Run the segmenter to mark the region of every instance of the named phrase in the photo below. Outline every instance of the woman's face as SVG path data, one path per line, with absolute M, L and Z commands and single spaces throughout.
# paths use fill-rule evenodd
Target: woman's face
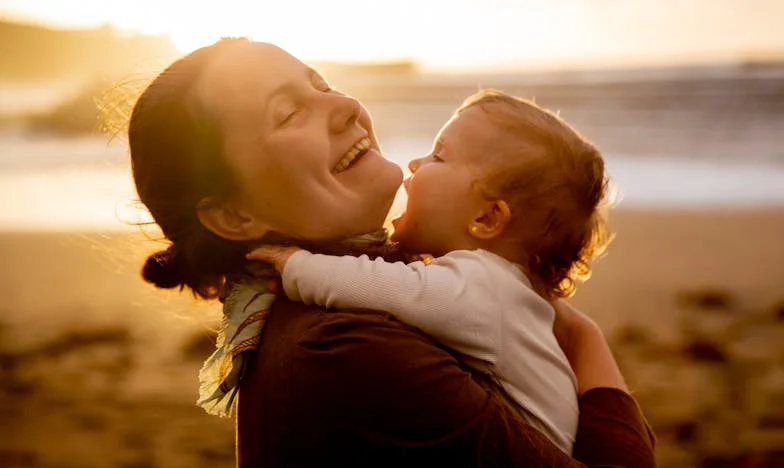
M 198 86 L 198 97 L 203 105 L 220 120 L 225 138 L 224 154 L 235 175 L 238 185 L 233 196 L 225 202 L 243 225 L 240 237 L 251 239 L 260 237 L 270 230 L 293 237 L 313 240 L 336 239 L 381 228 L 402 179 L 402 169 L 381 155 L 368 112 L 357 100 L 332 89 L 319 74 L 286 52 L 272 45 L 260 43 L 239 43 L 226 49 L 209 65 Z

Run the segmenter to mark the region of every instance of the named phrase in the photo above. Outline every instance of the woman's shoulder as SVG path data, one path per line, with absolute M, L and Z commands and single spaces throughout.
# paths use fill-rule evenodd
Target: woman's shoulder
M 287 362 L 287 378 L 292 378 L 292 384 L 301 388 L 327 386 L 359 395 L 365 392 L 389 391 L 393 389 L 418 388 L 425 380 L 453 374 L 461 376 L 456 380 L 461 382 L 465 375 L 465 368 L 460 361 L 442 346 L 418 329 L 398 320 L 390 314 L 380 311 L 357 309 L 334 310 L 283 300 L 274 305 L 270 315 L 270 321 L 265 328 L 260 353 L 262 359 L 272 359 L 276 362 Z
M 380 353 L 395 350 L 403 351 L 413 342 L 419 343 L 423 348 L 418 351 L 432 348 L 439 353 L 445 352 L 438 344 L 419 330 L 398 320 L 390 314 L 382 311 L 359 309 L 327 309 L 323 307 L 295 302 L 283 297 L 274 302 L 262 334 L 260 354 L 273 354 L 280 358 L 293 359 L 309 350 L 334 348 L 333 353 L 339 352 L 346 355 L 375 351 Z
M 284 339 L 285 344 L 305 349 L 312 347 L 324 348 L 340 342 L 342 351 L 347 352 L 356 348 L 365 348 L 374 344 L 384 348 L 403 346 L 413 340 L 443 350 L 438 344 L 418 329 L 398 320 L 392 315 L 383 311 L 363 309 L 327 309 L 320 306 L 308 305 L 283 298 L 274 302 L 265 333 L 270 326 L 270 334 L 262 341 Z M 354 346 L 346 346 L 347 339 Z
M 295 388 L 301 390 L 311 388 L 322 388 L 317 393 L 322 396 L 323 387 L 338 388 L 345 393 L 347 384 L 339 376 L 365 375 L 364 385 L 375 385 L 380 380 L 371 376 L 376 373 L 384 377 L 394 374 L 412 360 L 419 361 L 433 355 L 451 357 L 446 351 L 419 330 L 399 321 L 389 314 L 382 311 L 353 309 L 337 310 L 292 301 L 280 296 L 273 304 L 262 332 L 260 345 L 253 359 L 254 364 L 247 371 L 244 378 L 246 385 L 266 387 L 273 382 L 276 389 Z
M 346 414 L 371 415 L 377 422 L 374 427 L 399 424 L 400 419 L 430 424 L 434 432 L 445 431 L 447 427 L 464 427 L 467 421 L 475 417 L 487 403 L 488 394 L 481 388 L 472 384 L 469 374 L 456 358 L 419 330 L 403 323 L 384 312 L 368 310 L 332 310 L 281 300 L 274 304 L 264 331 L 254 370 L 247 377 L 257 383 L 246 382 L 249 387 L 269 388 L 258 393 L 281 399 L 279 406 L 297 408 L 297 414 L 331 414 L 342 417 Z M 424 417 L 422 407 L 427 407 L 431 417 Z
M 402 420 L 418 427 L 422 437 L 433 439 L 464 428 L 488 405 L 488 395 L 484 389 L 474 384 L 467 369 L 450 353 L 416 328 L 410 326 L 381 311 L 363 310 L 326 310 L 322 308 L 287 302 L 273 308 L 272 314 L 300 315 L 309 325 L 299 328 L 291 339 L 278 342 L 286 351 L 267 349 L 263 338 L 260 358 L 267 360 L 275 353 L 279 353 L 278 359 L 272 359 L 266 371 L 280 370 L 281 363 L 285 360 L 285 370 L 274 375 L 266 374 L 268 379 L 283 378 L 277 382 L 286 387 L 288 404 L 308 413 L 344 418 L 350 414 L 375 421 L 369 426 L 394 438 L 404 439 L 410 436 L 401 427 Z M 360 427 L 368 421 L 363 420 L 355 422 Z M 406 423 L 407 431 L 412 427 Z

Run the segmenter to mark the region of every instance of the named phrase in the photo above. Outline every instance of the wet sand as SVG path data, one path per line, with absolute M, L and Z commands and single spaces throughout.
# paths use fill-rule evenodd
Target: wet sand
M 4 299 L 0 312 L 0 465 L 6 467 L 110 467 L 233 466 L 233 422 L 207 416 L 192 403 L 196 397 L 196 372 L 202 359 L 210 352 L 209 331 L 218 310 L 215 305 L 198 303 L 185 295 L 156 291 L 141 282 L 137 274 L 145 254 L 159 245 L 135 233 L 82 234 L 78 233 L 0 233 L 0 290 Z M 574 302 L 597 319 L 613 341 L 625 329 L 643 330 L 648 337 L 664 344 L 682 341 L 683 319 L 693 312 L 695 301 L 731 301 L 733 308 L 749 314 L 774 313 L 784 302 L 784 209 L 753 210 L 669 211 L 616 210 L 611 221 L 618 235 L 607 256 L 595 265 L 593 278 L 579 289 Z M 660 416 L 656 398 L 641 398 L 644 408 L 663 435 L 664 450 L 670 441 L 671 424 Z M 664 455 L 663 466 L 680 466 L 676 455 Z M 643 386 L 643 376 L 630 370 L 630 384 Z M 627 348 L 616 349 L 622 361 Z

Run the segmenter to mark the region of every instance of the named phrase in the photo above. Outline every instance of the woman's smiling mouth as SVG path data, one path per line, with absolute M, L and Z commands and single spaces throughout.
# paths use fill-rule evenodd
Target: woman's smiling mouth
M 371 145 L 370 139 L 368 137 L 364 137 L 353 145 L 352 146 L 341 159 L 333 169 L 336 174 L 344 171 L 353 163 L 362 156 L 370 149 Z

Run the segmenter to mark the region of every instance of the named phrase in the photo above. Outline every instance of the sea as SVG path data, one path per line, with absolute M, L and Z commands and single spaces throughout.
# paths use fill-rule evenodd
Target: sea
M 523 82 L 516 76 L 504 81 L 495 77 L 500 86 L 520 95 L 530 94 L 567 111 L 564 117 L 597 136 L 613 186 L 613 199 L 617 209 L 676 210 L 709 210 L 784 207 L 784 66 L 763 69 L 728 67 L 712 69 L 663 71 L 607 76 L 587 73 L 583 78 L 569 76 L 565 85 L 548 75 Z M 53 83 L 0 83 L 0 231 L 35 230 L 124 230 L 147 220 L 144 210 L 140 209 L 131 178 L 127 142 L 121 137 L 111 139 L 102 135 L 67 136 L 33 131 L 10 116 L 47 111 L 80 88 L 76 82 Z M 471 87 L 456 88 L 449 78 L 440 77 L 434 85 L 409 79 L 406 92 L 398 92 L 400 79 L 366 100 L 375 117 L 385 156 L 404 167 L 408 160 L 428 154 L 436 129 L 454 106 L 422 98 L 410 99 L 417 91 L 428 97 L 456 90 L 452 94 L 464 97 Z M 399 210 L 404 201 L 402 192 L 395 204 Z
M 48 230 L 73 229 L 90 231 L 128 229 L 146 220 L 144 211 L 140 210 L 130 172 L 127 144 L 123 139 L 110 140 L 101 136 L 66 137 L 33 135 L 22 130 L 0 132 L 0 230 Z M 716 209 L 729 208 L 784 207 L 784 164 L 742 159 L 714 161 L 673 155 L 651 155 L 605 154 L 607 170 L 613 182 L 614 201 L 618 209 Z M 432 141 L 400 138 L 382 142 L 385 156 L 404 167 L 408 160 L 428 153 Z

